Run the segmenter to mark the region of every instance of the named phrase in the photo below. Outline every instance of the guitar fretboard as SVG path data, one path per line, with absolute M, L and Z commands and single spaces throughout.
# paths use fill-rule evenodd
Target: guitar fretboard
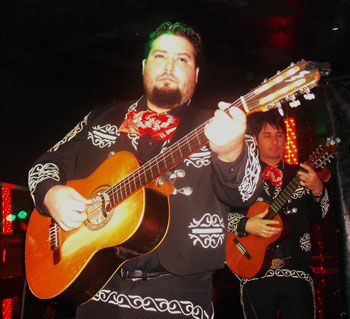
M 194 152 L 206 144 L 208 141 L 204 133 L 204 127 L 206 123 L 204 123 L 181 139 L 146 163 L 141 166 L 131 174 L 115 185 L 111 187 L 106 191 L 111 201 L 112 206 L 116 205 L 139 189 L 147 185 L 170 169 L 177 165 Z

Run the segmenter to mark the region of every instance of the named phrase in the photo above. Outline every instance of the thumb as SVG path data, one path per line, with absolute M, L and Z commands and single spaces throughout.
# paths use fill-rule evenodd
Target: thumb
M 261 218 L 261 219 L 265 217 L 266 216 L 268 212 L 268 208 L 261 213 L 256 215 L 255 217 Z

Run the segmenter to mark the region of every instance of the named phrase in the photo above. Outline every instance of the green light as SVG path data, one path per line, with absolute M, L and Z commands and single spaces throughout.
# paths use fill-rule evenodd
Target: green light
M 27 217 L 28 213 L 25 211 L 23 210 L 21 211 L 17 214 L 17 217 L 20 219 L 24 219 Z
M 6 216 L 6 220 L 10 222 L 12 222 L 16 219 L 16 215 L 12 214 L 10 214 Z

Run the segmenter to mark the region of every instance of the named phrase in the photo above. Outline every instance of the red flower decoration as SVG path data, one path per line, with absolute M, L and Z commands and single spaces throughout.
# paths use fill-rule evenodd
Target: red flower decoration
M 283 175 L 283 171 L 280 169 L 275 167 L 267 166 L 266 166 L 262 174 L 264 180 L 269 180 L 274 187 L 282 187 Z
M 152 138 L 162 140 L 167 140 L 171 139 L 174 133 L 179 122 L 179 119 L 173 116 L 166 113 L 159 113 L 149 110 L 145 111 L 130 111 L 127 117 L 120 127 L 119 131 L 127 133 L 131 133 L 141 135 L 150 134 Z

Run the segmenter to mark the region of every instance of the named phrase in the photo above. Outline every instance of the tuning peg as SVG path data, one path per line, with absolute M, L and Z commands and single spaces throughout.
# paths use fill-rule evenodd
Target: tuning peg
M 279 107 L 277 108 L 279 113 L 282 117 L 284 116 L 284 112 L 281 106 L 277 106 Z
M 290 107 L 295 108 L 293 107 L 297 107 L 302 104 L 300 102 L 299 100 L 295 100 L 290 102 L 289 103 Z
M 315 99 L 315 95 L 312 93 L 308 93 L 303 95 L 305 99 L 306 100 L 310 100 Z

